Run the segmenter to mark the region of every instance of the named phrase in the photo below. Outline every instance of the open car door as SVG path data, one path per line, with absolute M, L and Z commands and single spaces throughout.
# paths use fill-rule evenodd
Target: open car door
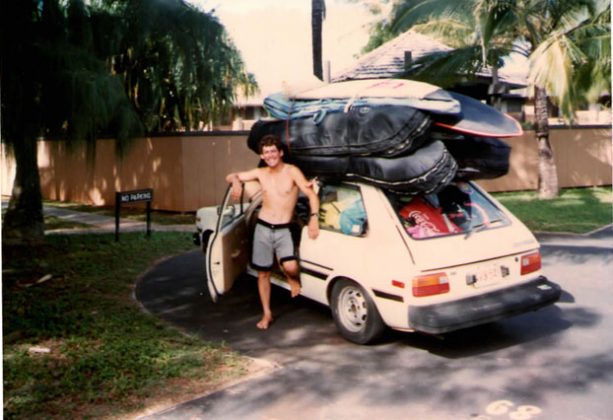
M 247 210 L 254 207 L 255 202 L 248 207 L 245 201 L 245 187 L 239 200 L 231 199 L 231 185 L 226 192 L 221 205 L 217 208 L 218 217 L 215 230 L 209 239 L 206 249 L 205 259 L 207 284 L 212 299 L 215 303 L 219 296 L 230 290 L 237 276 L 244 272 L 249 261 L 249 241 L 248 214 L 251 214 Z

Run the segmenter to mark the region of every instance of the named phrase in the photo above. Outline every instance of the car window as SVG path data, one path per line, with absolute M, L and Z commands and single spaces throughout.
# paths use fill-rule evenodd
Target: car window
M 353 236 L 361 236 L 365 234 L 367 229 L 367 215 L 365 210 L 362 196 L 358 187 L 349 185 L 322 184 L 319 191 L 320 205 L 319 221 L 320 228 L 334 231 Z
M 222 215 L 221 228 L 222 228 L 230 224 L 239 217 L 241 217 L 245 212 L 252 211 L 252 207 L 260 205 L 259 195 L 261 194 L 259 183 L 255 181 L 245 182 L 244 185 L 243 192 L 239 198 L 235 199 L 230 195 L 225 197 L 226 199 L 223 205 L 218 207 L 218 214 Z
M 218 209 L 218 215 L 221 211 L 222 222 L 220 227 L 223 228 L 231 223 L 238 217 L 242 214 L 241 208 L 240 204 L 235 202 L 235 200 L 231 200 L 225 207 L 219 206 Z
M 496 205 L 468 183 L 452 183 L 437 194 L 419 195 L 410 197 L 388 193 L 388 196 L 406 231 L 413 239 L 420 239 L 466 233 L 496 227 L 509 223 L 508 219 Z

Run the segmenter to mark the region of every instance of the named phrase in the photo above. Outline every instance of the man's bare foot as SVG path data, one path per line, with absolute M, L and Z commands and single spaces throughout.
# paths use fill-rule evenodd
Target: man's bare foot
M 301 285 L 299 281 L 291 280 L 288 279 L 288 283 L 290 286 L 291 297 L 294 298 L 300 295 L 301 289 Z
M 268 329 L 268 327 L 272 324 L 273 320 L 273 317 L 271 316 L 263 316 L 263 317 L 256 325 L 258 329 L 262 329 L 263 330 Z

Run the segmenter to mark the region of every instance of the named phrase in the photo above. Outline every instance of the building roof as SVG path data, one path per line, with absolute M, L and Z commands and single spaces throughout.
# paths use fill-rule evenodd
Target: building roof
M 399 36 L 383 44 L 362 57 L 351 67 L 332 77 L 332 82 L 337 82 L 347 80 L 381 78 L 392 78 L 405 71 L 405 52 L 410 52 L 411 60 L 415 61 L 426 55 L 438 52 L 447 52 L 453 50 L 453 48 L 432 38 L 409 29 Z M 514 87 L 521 87 L 526 85 L 526 78 L 505 71 L 504 67 L 498 71 L 499 81 Z M 484 69 L 476 75 L 480 77 L 491 78 L 491 73 L 488 69 Z

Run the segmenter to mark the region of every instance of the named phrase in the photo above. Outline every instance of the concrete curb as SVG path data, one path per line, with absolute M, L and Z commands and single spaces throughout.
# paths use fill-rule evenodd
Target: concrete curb
M 534 234 L 538 237 L 545 237 L 543 238 L 552 237 L 577 238 L 586 238 L 600 235 L 605 233 L 610 234 L 613 229 L 613 224 L 610 224 L 586 233 L 560 232 L 535 231 Z
M 545 246 L 591 246 L 596 248 L 613 249 L 613 225 L 607 225 L 585 234 L 569 233 L 537 232 L 534 233 L 538 241 Z M 581 245 L 576 245 L 578 241 Z

